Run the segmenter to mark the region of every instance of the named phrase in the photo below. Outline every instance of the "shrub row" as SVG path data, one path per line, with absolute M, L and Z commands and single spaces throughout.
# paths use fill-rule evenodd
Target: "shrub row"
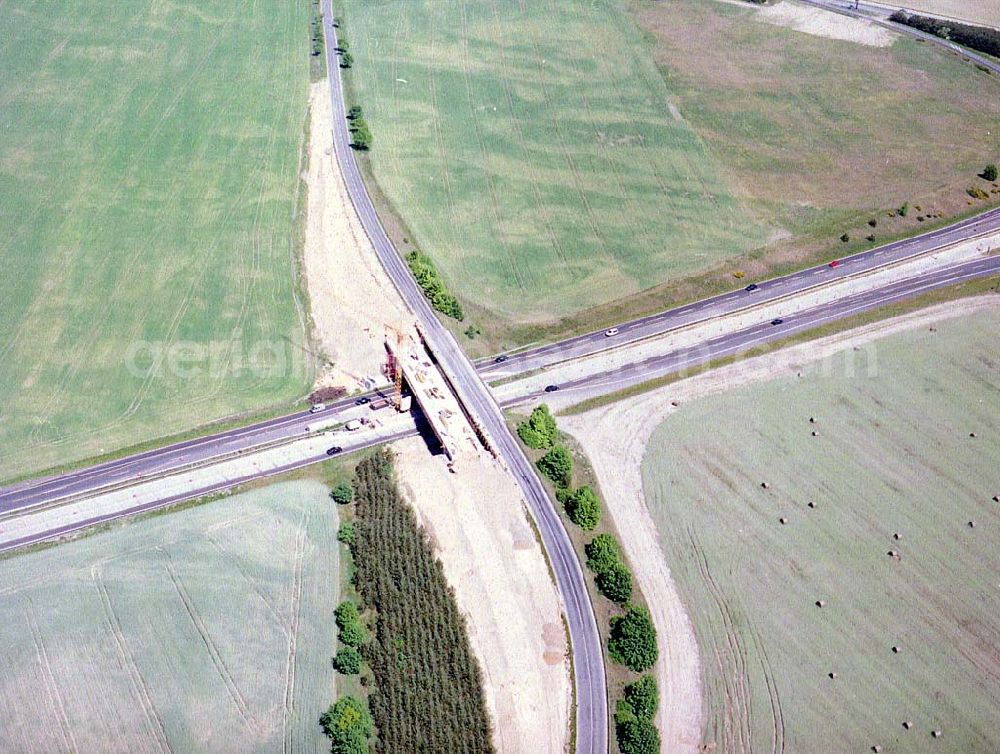
M 374 611 L 374 637 L 360 649 L 374 676 L 374 687 L 368 700 L 378 732 L 379 750 L 389 752 L 492 752 L 490 725 L 484 702 L 481 675 L 466 634 L 465 624 L 440 565 L 414 515 L 398 492 L 390 453 L 383 449 L 357 465 L 355 483 L 355 542 L 351 547 L 355 568 L 354 585 L 365 607 Z
M 444 283 L 430 258 L 415 249 L 406 256 L 406 261 L 418 284 L 433 308 L 442 313 L 459 321 L 464 321 L 464 312 L 461 305 L 455 297 L 447 291 Z
M 611 534 L 604 533 L 598 535 L 584 547 L 587 558 L 587 567 L 595 573 L 597 586 L 603 595 L 613 602 L 624 605 L 631 599 L 633 587 L 633 575 L 621 557 L 619 546 Z
M 349 109 L 347 116 L 349 123 L 348 128 L 352 136 L 351 146 L 356 149 L 366 151 L 370 148 L 372 140 L 371 132 L 363 116 L 362 107 L 355 105 Z M 344 58 L 350 55 L 345 53 Z
M 1000 57 L 1000 31 L 994 29 L 969 25 L 947 20 L 912 14 L 908 14 L 902 10 L 898 10 L 889 17 L 891 21 L 911 27 L 923 32 L 939 37 L 996 57 Z
M 652 723 L 659 701 L 659 695 L 655 679 L 651 676 L 646 675 L 625 687 L 623 698 L 618 701 L 614 717 L 617 742 L 622 754 L 657 754 L 660 750 L 660 739 L 658 731 Z

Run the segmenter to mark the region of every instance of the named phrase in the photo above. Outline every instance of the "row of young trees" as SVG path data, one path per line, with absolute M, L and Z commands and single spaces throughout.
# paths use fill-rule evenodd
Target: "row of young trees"
M 418 284 L 433 308 L 442 313 L 459 321 L 464 321 L 464 312 L 460 303 L 447 289 L 436 268 L 430 258 L 417 250 L 412 250 L 406 257 L 406 261 Z
M 656 629 L 647 610 L 631 603 L 634 588 L 633 575 L 624 560 L 619 543 L 611 533 L 598 533 L 584 548 L 587 568 L 595 574 L 595 583 L 601 594 L 624 609 L 623 613 L 611 617 L 607 652 L 614 661 L 639 674 L 651 668 L 658 656 Z M 556 487 L 557 498 L 564 506 L 570 520 L 585 531 L 592 531 L 600 521 L 602 508 L 599 496 L 590 486 L 573 487 L 573 456 L 561 442 L 556 421 L 546 405 L 539 405 L 516 429 L 518 436 L 530 449 L 546 452 L 536 462 L 537 467 Z M 654 754 L 660 747 L 659 733 L 652 722 L 658 702 L 658 692 L 655 679 L 647 675 L 625 686 L 622 698 L 618 700 L 615 715 L 615 729 L 619 748 L 623 754 Z
M 348 129 L 351 134 L 351 146 L 357 150 L 366 151 L 370 149 L 372 138 L 370 130 L 366 121 L 364 118 L 362 108 L 358 105 L 353 105 L 349 110 L 347 114 L 348 124 Z
M 480 670 L 468 641 L 464 623 L 441 567 L 409 507 L 401 497 L 396 484 L 391 454 L 383 448 L 356 467 L 353 519 L 349 542 L 355 570 L 353 582 L 365 610 L 373 614 L 372 636 L 357 646 L 375 679 L 368 701 L 377 733 L 375 750 L 385 752 L 493 752 L 490 725 L 484 702 Z M 355 614 L 346 607 L 343 619 L 345 627 L 351 625 Z
M 921 31 L 996 57 L 1000 57 L 1000 31 L 991 28 L 975 26 L 938 18 L 934 18 L 915 14 L 909 14 L 902 10 L 898 10 L 890 16 L 890 21 L 902 24 Z

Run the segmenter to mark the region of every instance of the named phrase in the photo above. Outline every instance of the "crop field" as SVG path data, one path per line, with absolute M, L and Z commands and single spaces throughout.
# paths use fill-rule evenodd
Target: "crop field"
M 294 273 L 298 175 L 309 75 L 309 3 L 244 3 L 233 0 L 109 2 L 9 0 L 0 4 L 0 123 L 0 266 L 0 480 L 179 431 L 215 418 L 287 402 L 305 391 L 312 375 L 300 348 L 304 332 Z
M 696 134 L 672 110 L 672 96 L 654 65 L 650 47 L 618 0 L 460 3 L 343 0 L 343 34 L 355 59 L 349 80 L 373 134 L 371 165 L 376 181 L 413 232 L 413 241 L 434 260 L 449 285 L 468 303 L 514 321 L 541 321 L 599 304 L 711 265 L 763 243 L 764 234 L 724 186 L 723 167 L 710 158 Z
M 886 752 L 993 751 L 1000 749 L 1000 708 L 996 703 L 1000 673 L 997 574 L 1000 570 L 1000 505 L 991 498 L 1000 492 L 1000 370 L 995 344 L 1000 315 L 994 312 L 940 323 L 935 329 L 895 335 L 803 371 L 803 376 L 746 386 L 684 406 L 655 432 L 643 463 L 643 487 L 670 566 L 691 616 L 700 648 L 707 718 L 704 741 L 722 751 L 869 751 L 877 744 Z
M 4 649 L 4 672 L 0 678 L 0 750 L 13 752 L 50 751 L 329 751 L 329 745 L 316 722 L 333 697 L 333 610 L 338 600 L 337 513 L 324 485 L 310 480 L 284 483 L 138 522 L 57 547 L 4 559 L 0 575 L 0 640 Z
M 923 212 L 949 216 L 971 210 L 966 188 L 976 184 L 976 175 L 1000 153 L 1000 82 L 953 56 L 903 36 L 884 48 L 814 35 L 765 22 L 763 12 L 747 4 L 687 0 L 659 3 L 631 0 L 637 22 L 656 39 L 654 56 L 682 116 L 703 141 L 716 161 L 725 165 L 728 185 L 763 224 L 783 232 L 792 246 L 818 239 L 828 245 L 856 222 L 858 236 L 918 232 L 920 210 L 904 218 L 881 219 L 874 232 L 859 213 L 895 208 L 908 202 L 923 207 Z

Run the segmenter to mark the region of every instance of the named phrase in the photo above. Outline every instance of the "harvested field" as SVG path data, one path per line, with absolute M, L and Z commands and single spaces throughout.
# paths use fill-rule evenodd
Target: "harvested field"
M 994 345 L 1000 314 L 994 307 L 845 351 L 788 375 L 684 403 L 652 436 L 643 465 L 643 490 L 667 560 L 694 625 L 702 660 L 706 720 L 704 743 L 723 751 L 866 751 L 878 744 L 885 751 L 939 751 L 932 730 L 942 730 L 949 751 L 993 751 L 1000 747 L 997 697 L 999 676 L 996 575 L 1000 570 L 1000 509 L 992 498 L 1000 488 L 1000 369 Z M 684 382 L 663 390 L 680 395 Z
M 906 0 L 903 7 L 913 10 L 937 14 L 974 23 L 996 27 L 1000 27 L 1000 5 L 994 0 Z
M 304 307 L 295 287 L 295 240 L 301 201 L 298 175 L 309 77 L 309 3 L 246 3 L 230 0 L 183 3 L 8 0 L 0 5 L 0 106 L 4 134 L 0 147 L 0 297 L 0 479 L 45 468 L 180 431 L 222 416 L 286 403 L 305 393 L 313 375 L 303 355 Z
M 711 159 L 688 124 L 671 110 L 672 95 L 654 66 L 649 46 L 618 0 L 463 3 L 366 2 L 345 0 L 343 33 L 355 60 L 349 79 L 374 135 L 370 163 L 378 184 L 412 231 L 415 243 L 433 259 L 452 290 L 481 310 L 516 321 L 539 321 L 582 309 L 695 271 L 759 245 L 767 234 L 748 217 L 724 186 L 721 166 Z
M 134 523 L 58 547 L 6 558 L 0 571 L 0 643 L 4 647 L 5 671 L 0 680 L 0 750 L 13 752 L 46 751 L 329 751 L 316 720 L 333 697 L 333 610 L 338 598 L 337 513 L 322 483 L 302 481 L 284 483 Z

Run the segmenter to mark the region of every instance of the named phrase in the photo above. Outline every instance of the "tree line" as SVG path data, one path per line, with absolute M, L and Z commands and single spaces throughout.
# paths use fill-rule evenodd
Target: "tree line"
M 1000 31 L 991 28 L 975 26 L 942 19 L 913 14 L 909 14 L 902 10 L 898 10 L 890 16 L 890 21 L 904 25 L 935 36 L 996 57 L 1000 57 Z
M 434 309 L 458 321 L 464 321 L 464 311 L 459 301 L 448 291 L 435 266 L 429 257 L 417 250 L 412 250 L 405 259 L 416 281 Z

